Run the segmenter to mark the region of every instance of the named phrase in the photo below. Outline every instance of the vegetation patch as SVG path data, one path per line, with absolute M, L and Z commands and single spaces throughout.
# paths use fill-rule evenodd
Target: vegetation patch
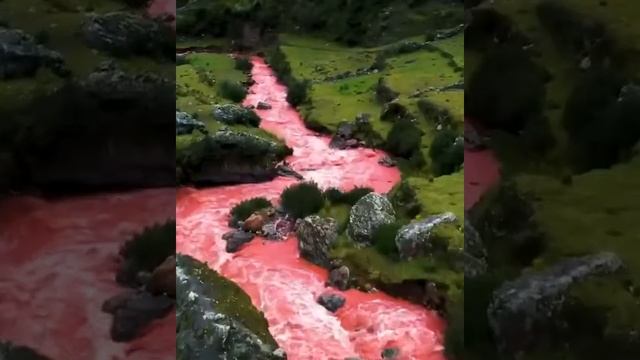
M 269 208 L 273 206 L 271 202 L 265 198 L 261 197 L 257 197 L 251 199 L 245 200 L 236 205 L 232 208 L 230 213 L 231 217 L 230 222 L 231 226 L 237 226 L 239 222 L 246 220 L 250 216 L 257 211 L 263 209 Z
M 325 203 L 323 193 L 315 183 L 311 182 L 303 182 L 287 187 L 282 193 L 280 199 L 280 203 L 285 212 L 295 218 L 302 218 L 316 213 L 322 209 Z

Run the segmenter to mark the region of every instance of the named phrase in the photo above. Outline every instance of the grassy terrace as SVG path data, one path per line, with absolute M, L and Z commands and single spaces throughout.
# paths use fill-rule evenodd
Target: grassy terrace
M 188 63 L 179 65 L 176 69 L 177 87 L 177 96 L 176 103 L 177 109 L 196 115 L 198 119 L 204 122 L 209 130 L 213 132 L 222 127 L 221 123 L 213 119 L 212 113 L 213 105 L 231 103 L 220 94 L 218 85 L 223 81 L 240 82 L 248 79 L 248 75 L 236 69 L 234 60 L 229 54 L 209 53 L 200 53 L 198 54 L 191 54 L 187 56 Z M 277 139 L 273 135 L 258 128 L 239 125 L 229 126 L 235 130 L 249 133 L 269 139 Z M 182 144 L 189 141 L 183 139 L 178 143 Z M 189 137 L 189 135 L 184 135 L 180 137 Z M 209 44 L 209 42 L 202 43 Z

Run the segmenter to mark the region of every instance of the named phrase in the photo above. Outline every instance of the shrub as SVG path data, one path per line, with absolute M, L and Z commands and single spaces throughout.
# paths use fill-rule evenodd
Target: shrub
M 285 212 L 295 218 L 303 218 L 318 212 L 324 207 L 324 197 L 322 192 L 316 184 L 312 182 L 303 182 L 290 186 L 284 190 L 280 197 L 281 205 Z
M 324 195 L 327 200 L 334 204 L 342 204 L 353 205 L 365 195 L 374 191 L 372 188 L 366 187 L 356 187 L 351 190 L 346 192 L 342 192 L 341 190 L 335 188 L 331 188 L 325 191 Z
M 417 104 L 419 110 L 423 115 L 426 120 L 434 124 L 440 124 L 447 127 L 451 126 L 453 122 L 453 116 L 449 110 L 445 108 L 439 106 L 432 102 L 428 100 L 423 98 L 418 101 Z
M 422 207 L 417 198 L 417 193 L 406 180 L 403 180 L 391 190 L 389 198 L 394 208 L 399 213 L 408 219 L 413 219 L 422 211 Z
M 387 137 L 385 147 L 387 151 L 394 155 L 406 158 L 410 158 L 414 153 L 420 151 L 422 132 L 411 120 L 405 119 L 399 119 L 394 124 Z
M 288 88 L 287 97 L 287 102 L 295 107 L 304 103 L 307 102 L 310 88 L 311 84 L 309 80 L 298 80 L 292 77 L 290 77 L 286 84 L 287 84 Z
M 169 221 L 164 224 L 157 224 L 145 229 L 139 234 L 135 235 L 132 239 L 125 243 L 120 253 L 124 258 L 134 263 L 139 270 L 152 271 L 164 261 L 169 256 L 175 253 L 176 225 L 175 221 Z
M 481 122 L 488 128 L 499 129 L 513 133 L 521 131 L 529 120 L 540 118 L 546 94 L 545 87 L 546 76 L 545 71 L 532 61 L 525 52 L 518 48 L 506 46 L 495 50 L 489 53 L 471 77 L 468 89 L 465 93 L 465 112 L 471 117 Z
M 377 250 L 382 254 L 389 256 L 394 256 L 398 255 L 398 250 L 395 242 L 395 238 L 398 232 L 401 227 L 401 225 L 397 223 L 393 223 L 389 224 L 384 224 L 378 227 L 374 232 L 372 236 L 372 242 Z
M 253 66 L 253 65 L 249 59 L 245 57 L 236 57 L 235 60 L 235 69 L 238 70 L 248 73 L 252 70 Z
M 378 53 L 375 58 L 373 63 L 370 69 L 376 69 L 379 71 L 383 71 L 386 67 L 387 65 L 386 60 L 386 56 L 382 53 Z
M 380 77 L 378 81 L 375 89 L 376 95 L 376 100 L 381 104 L 385 104 L 392 101 L 398 97 L 398 93 L 389 87 L 384 78 Z
M 221 96 L 234 102 L 239 103 L 246 97 L 247 91 L 243 85 L 238 83 L 227 80 L 223 80 L 219 86 L 219 91 Z
M 229 222 L 231 226 L 237 226 L 239 222 L 245 220 L 256 211 L 267 208 L 272 207 L 272 203 L 264 197 L 258 197 L 246 200 L 239 203 L 232 208 L 230 214 L 231 218 Z
M 438 132 L 435 137 L 429 149 L 429 155 L 432 161 L 434 174 L 437 176 L 450 174 L 458 170 L 464 161 L 464 144 L 456 133 L 451 130 L 446 129 Z

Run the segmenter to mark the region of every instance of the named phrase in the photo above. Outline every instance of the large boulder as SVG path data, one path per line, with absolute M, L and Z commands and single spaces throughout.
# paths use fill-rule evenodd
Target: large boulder
M 392 205 L 385 196 L 372 192 L 362 197 L 352 208 L 350 212 L 348 230 L 348 234 L 352 240 L 362 244 L 370 244 L 373 233 L 382 225 L 396 222 L 396 215 Z
M 113 12 L 105 14 L 96 14 L 89 16 L 83 25 L 83 35 L 88 46 L 117 56 L 123 56 L 144 55 L 158 57 L 175 58 L 175 38 L 172 28 L 161 21 L 126 12 Z
M 0 80 L 34 76 L 39 68 L 44 67 L 48 68 L 56 74 L 60 76 L 65 76 L 69 75 L 69 71 L 65 66 L 62 55 L 58 52 L 49 49 L 37 43 L 33 37 L 22 31 L 17 29 L 4 28 L 0 24 Z
M 411 258 L 416 256 L 428 254 L 436 250 L 438 244 L 434 244 L 432 234 L 436 228 L 444 224 L 451 224 L 458 220 L 454 213 L 447 212 L 429 217 L 421 221 L 416 222 L 403 226 L 398 232 L 395 239 L 395 243 L 399 251 L 400 255 L 404 258 Z
M 202 133 L 207 134 L 208 132 L 204 123 L 194 118 L 189 114 L 185 112 L 176 111 L 176 135 L 185 135 L 190 134 L 197 130 Z
M 598 254 L 568 259 L 561 262 L 541 272 L 532 273 L 523 275 L 515 280 L 507 282 L 495 291 L 487 312 L 490 326 L 499 349 L 508 358 L 514 358 L 516 354 L 528 350 L 560 326 L 564 320 L 560 314 L 566 299 L 566 295 L 572 286 L 590 277 L 613 274 L 623 268 L 623 262 L 616 254 L 605 252 Z
M 228 125 L 233 125 L 237 124 L 257 127 L 260 123 L 260 118 L 253 110 L 239 105 L 231 104 L 225 104 L 221 105 L 215 105 L 213 109 L 213 118 L 216 120 Z
M 335 268 L 330 271 L 329 276 L 327 283 L 328 285 L 343 291 L 349 288 L 350 275 L 350 271 L 348 267 L 344 265 L 342 265 L 336 268 Z
M 177 300 L 176 360 L 211 359 L 236 359 L 279 360 L 287 358 L 268 331 L 268 324 L 262 313 L 253 306 L 250 299 L 237 285 L 222 277 L 202 263 L 188 256 L 179 254 L 177 258 L 177 290 L 180 295 Z
M 299 249 L 302 257 L 317 265 L 325 267 L 330 266 L 330 258 L 329 253 L 331 246 L 337 239 L 338 230 L 336 221 L 331 218 L 323 218 L 316 215 L 311 215 L 299 221 L 297 225 L 297 234 L 299 241 Z

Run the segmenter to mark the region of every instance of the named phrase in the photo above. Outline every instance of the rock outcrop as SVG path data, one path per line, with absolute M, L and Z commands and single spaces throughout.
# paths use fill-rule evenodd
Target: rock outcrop
M 528 350 L 540 339 L 553 332 L 564 320 L 560 314 L 566 299 L 566 295 L 572 286 L 592 276 L 600 276 L 612 274 L 622 269 L 624 264 L 616 254 L 606 252 L 597 254 L 565 260 L 541 272 L 523 275 L 519 278 L 505 283 L 495 291 L 487 313 L 490 326 L 499 349 L 508 359 L 515 358 L 516 354 Z
M 442 224 L 453 223 L 457 221 L 457 217 L 452 213 L 449 212 L 432 216 L 423 220 L 406 225 L 401 228 L 395 238 L 395 243 L 402 258 L 411 258 L 416 256 L 429 254 L 436 250 L 437 244 L 432 243 L 432 234 L 435 229 Z
M 208 132 L 204 123 L 195 119 L 189 114 L 185 112 L 176 111 L 176 135 L 186 135 L 191 134 L 196 130 L 206 135 Z
M 317 265 L 325 267 L 330 266 L 330 256 L 329 252 L 331 246 L 337 239 L 338 232 L 337 223 L 333 218 L 323 218 L 316 215 L 312 215 L 303 219 L 298 222 L 296 232 L 298 237 L 300 254 L 304 258 Z
M 48 68 L 57 75 L 67 77 L 70 73 L 66 67 L 63 58 L 59 52 L 51 50 L 37 43 L 34 38 L 21 30 L 7 28 L 0 26 L 0 80 L 5 79 L 10 79 L 33 76 L 42 67 Z
M 105 14 L 96 14 L 89 16 L 83 25 L 82 32 L 87 45 L 92 48 L 106 52 L 115 56 L 126 57 L 136 55 L 143 55 L 157 57 L 175 58 L 175 39 L 172 28 L 161 21 L 144 17 L 127 12 L 113 12 Z
M 117 342 L 129 342 L 142 335 L 147 326 L 153 321 L 165 317 L 173 308 L 174 304 L 173 300 L 164 295 L 156 296 L 144 291 L 130 291 L 115 296 L 107 300 L 103 305 L 103 311 L 113 315 L 111 330 L 111 338 Z
M 250 299 L 237 285 L 223 278 L 204 264 L 188 256 L 179 254 L 177 258 L 177 288 L 179 293 L 185 296 L 178 296 L 177 309 L 176 360 L 206 359 L 244 359 L 267 360 L 284 360 L 286 356 L 269 333 L 266 319 L 252 304 Z
M 382 225 L 386 224 L 390 224 L 396 221 L 396 215 L 392 205 L 385 196 L 375 193 L 369 193 L 361 198 L 351 209 L 349 218 L 348 233 L 351 239 L 358 243 L 365 244 L 370 244 L 373 233 Z

